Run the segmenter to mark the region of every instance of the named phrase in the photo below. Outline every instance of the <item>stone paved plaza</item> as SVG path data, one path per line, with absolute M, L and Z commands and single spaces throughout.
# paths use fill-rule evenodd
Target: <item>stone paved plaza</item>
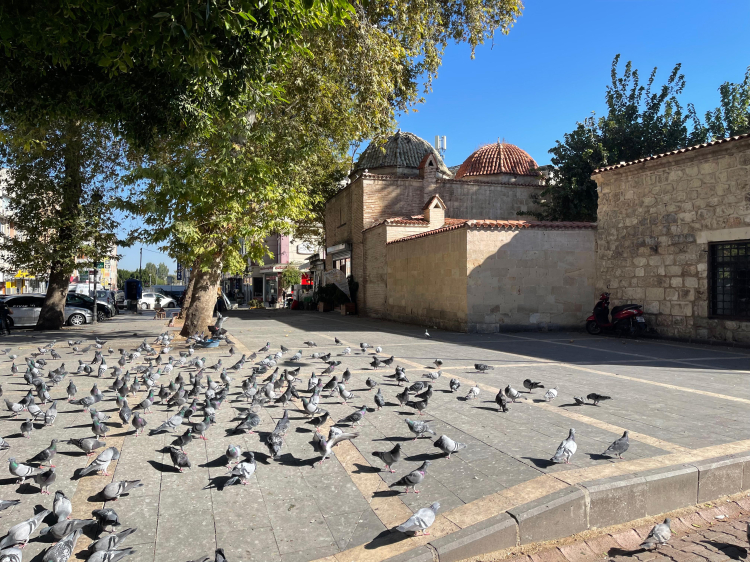
M 284 411 L 274 404 L 262 410 L 258 434 L 232 435 L 238 419 L 240 381 L 251 373 L 249 366 L 232 376 L 230 393 L 205 441 L 196 440 L 184 447 L 194 467 L 181 474 L 172 468 L 168 448 L 174 434 L 134 437 L 132 427 L 120 428 L 113 393 L 109 391 L 101 409 L 112 416 L 108 443 L 122 450 L 121 459 L 109 467 L 114 476 L 72 477 L 89 461 L 64 439 L 92 436 L 90 415 L 64 400 L 67 381 L 50 390 L 60 412 L 54 427 L 35 430 L 27 440 L 18 432 L 25 413 L 12 420 L 6 412 L 0 420 L 0 433 L 12 446 L 2 457 L 27 461 L 56 438 L 62 440 L 56 460 L 58 478 L 50 491 L 61 490 L 73 499 L 74 517 L 85 518 L 102 505 L 96 494 L 111 480 L 140 479 L 145 485 L 112 504 L 124 527 L 139 528 L 124 544 L 138 550 L 131 562 L 183 562 L 211 554 L 217 546 L 225 548 L 229 561 L 305 561 L 333 557 L 340 562 L 385 559 L 423 544 L 426 539 L 388 532 L 417 509 L 438 501 L 442 505 L 431 537 L 442 536 L 575 483 L 750 450 L 750 388 L 747 384 L 749 354 L 744 350 L 663 342 L 595 338 L 582 333 L 467 334 L 432 331 L 429 340 L 421 327 L 337 315 L 283 311 L 235 311 L 225 324 L 240 352 L 256 351 L 269 341 L 273 352 L 283 345 L 290 349 L 285 358 L 302 349 L 301 363 L 280 363 L 281 368 L 302 366 L 299 390 L 305 390 L 311 371 L 318 373 L 327 365 L 310 354 L 331 352 L 353 375 L 349 389 L 356 394 L 347 406 L 323 393 L 321 404 L 336 421 L 363 405 L 370 407 L 354 441 L 338 445 L 331 460 L 313 468 L 312 430 L 300 408 L 290 406 L 291 427 L 278 460 L 271 460 L 263 440 Z M 145 337 L 150 342 L 164 329 L 164 322 L 126 314 L 99 325 L 49 334 L 18 331 L 5 344 L 21 359 L 54 338 L 69 372 L 76 370 L 78 358 L 90 362 L 94 353 L 73 353 L 66 340 L 106 338 L 106 347 L 134 349 Z M 434 383 L 434 393 L 424 416 L 434 430 L 468 446 L 449 460 L 426 438 L 413 441 L 404 420 L 418 418 L 418 411 L 398 405 L 394 366 L 403 366 L 410 381 L 427 380 L 422 374 L 435 371 L 434 359 L 443 360 L 443 376 Z M 34 483 L 19 486 L 9 473 L 0 482 L 0 499 L 21 499 L 21 505 L 1 513 L 5 529 L 31 516 L 34 505 L 51 508 L 52 496 L 40 496 Z M 248 485 L 219 490 L 227 472 L 224 453 L 230 443 L 255 453 L 258 468 Z M 498 389 L 510 384 L 519 391 L 527 377 L 559 390 L 558 398 L 547 403 L 538 389 L 500 414 L 493 400 Z M 17 402 L 29 388 L 20 375 L 10 375 L 11 361 L 0 357 L 0 379 L 4 397 Z M 387 486 L 426 460 L 433 461 L 417 495 Z M 577 429 L 578 450 L 570 465 L 552 465 L 548 462 L 571 426 Z M 604 458 L 600 454 L 626 429 L 630 431 L 631 445 L 623 460 Z M 401 442 L 404 456 L 391 475 L 371 453 L 389 449 Z M 359 342 L 382 347 L 381 358 L 395 356 L 394 365 L 374 370 L 370 365 L 374 352 L 360 353 Z M 103 391 L 111 385 L 111 370 L 104 379 L 74 375 L 80 398 L 97 382 Z M 388 406 L 378 412 L 364 382 L 370 376 L 380 384 Z M 224 346 L 198 352 L 208 363 L 234 364 Z M 595 392 L 613 397 L 599 406 L 575 404 L 573 397 Z M 147 416 L 150 430 L 175 413 L 157 404 Z M 35 537 L 26 549 L 25 560 L 39 559 L 48 542 Z M 464 400 L 472 382 L 483 388 L 477 400 Z M 352 347 L 352 355 L 343 357 L 333 337 Z M 479 362 L 495 366 L 488 374 L 477 373 L 472 366 Z M 448 391 L 451 377 L 463 382 L 458 393 Z M 129 401 L 131 408 L 146 396 L 144 389 Z M 186 345 L 178 340 L 170 354 L 176 356 Z M 309 349 L 301 342 L 315 340 L 317 348 Z M 184 368 L 158 380 L 168 382 Z M 84 536 L 79 542 L 79 550 L 91 542 Z

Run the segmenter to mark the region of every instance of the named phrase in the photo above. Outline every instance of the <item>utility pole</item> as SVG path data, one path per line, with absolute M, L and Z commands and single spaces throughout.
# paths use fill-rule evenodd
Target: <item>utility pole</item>
M 97 297 L 96 293 L 97 277 L 98 270 L 96 261 L 94 263 L 94 273 L 93 277 L 94 281 L 93 289 L 94 309 L 93 314 L 92 325 L 97 325 L 98 308 Z
M 142 280 L 142 246 L 140 250 L 139 269 L 139 280 Z

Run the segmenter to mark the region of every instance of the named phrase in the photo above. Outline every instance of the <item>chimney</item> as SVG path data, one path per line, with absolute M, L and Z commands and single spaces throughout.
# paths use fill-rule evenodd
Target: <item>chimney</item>
M 425 199 L 429 198 L 435 193 L 437 186 L 437 161 L 434 153 L 430 152 L 424 156 L 419 166 L 419 175 L 423 181 L 423 192 Z
M 424 219 L 429 222 L 430 229 L 436 229 L 442 227 L 445 223 L 445 213 L 446 207 L 439 195 L 433 195 L 427 202 L 423 208 Z

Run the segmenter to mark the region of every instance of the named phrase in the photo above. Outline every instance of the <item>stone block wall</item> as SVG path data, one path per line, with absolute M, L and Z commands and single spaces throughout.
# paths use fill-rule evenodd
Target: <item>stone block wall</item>
M 474 229 L 468 230 L 467 248 L 467 327 L 469 332 L 493 332 L 518 329 L 537 329 L 582 328 L 595 302 L 595 245 L 596 231 L 592 229 L 566 230 L 531 228 L 522 230 Z
M 467 301 L 466 280 L 466 229 L 456 229 L 406 241 L 386 245 L 387 274 L 386 317 L 398 321 L 434 326 L 444 329 L 460 331 L 467 331 L 466 314 Z
M 746 137 L 601 172 L 593 176 L 599 187 L 597 271 L 598 290 L 611 292 L 614 305 L 631 301 L 644 304 L 648 322 L 659 334 L 671 337 L 704 339 L 750 343 L 750 322 L 709 316 L 709 243 L 714 242 L 750 239 L 750 138 Z

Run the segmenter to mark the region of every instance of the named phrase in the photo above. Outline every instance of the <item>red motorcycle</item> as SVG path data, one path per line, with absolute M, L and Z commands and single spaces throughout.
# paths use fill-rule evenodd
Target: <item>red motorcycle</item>
M 610 303 L 610 293 L 603 293 L 594 308 L 593 313 L 586 321 L 586 330 L 593 335 L 598 335 L 605 331 L 613 331 L 619 336 L 629 335 L 633 336 L 640 335 L 646 332 L 646 321 L 643 315 L 643 306 L 638 304 L 627 304 L 614 307 L 611 311 L 611 320 L 609 307 Z

